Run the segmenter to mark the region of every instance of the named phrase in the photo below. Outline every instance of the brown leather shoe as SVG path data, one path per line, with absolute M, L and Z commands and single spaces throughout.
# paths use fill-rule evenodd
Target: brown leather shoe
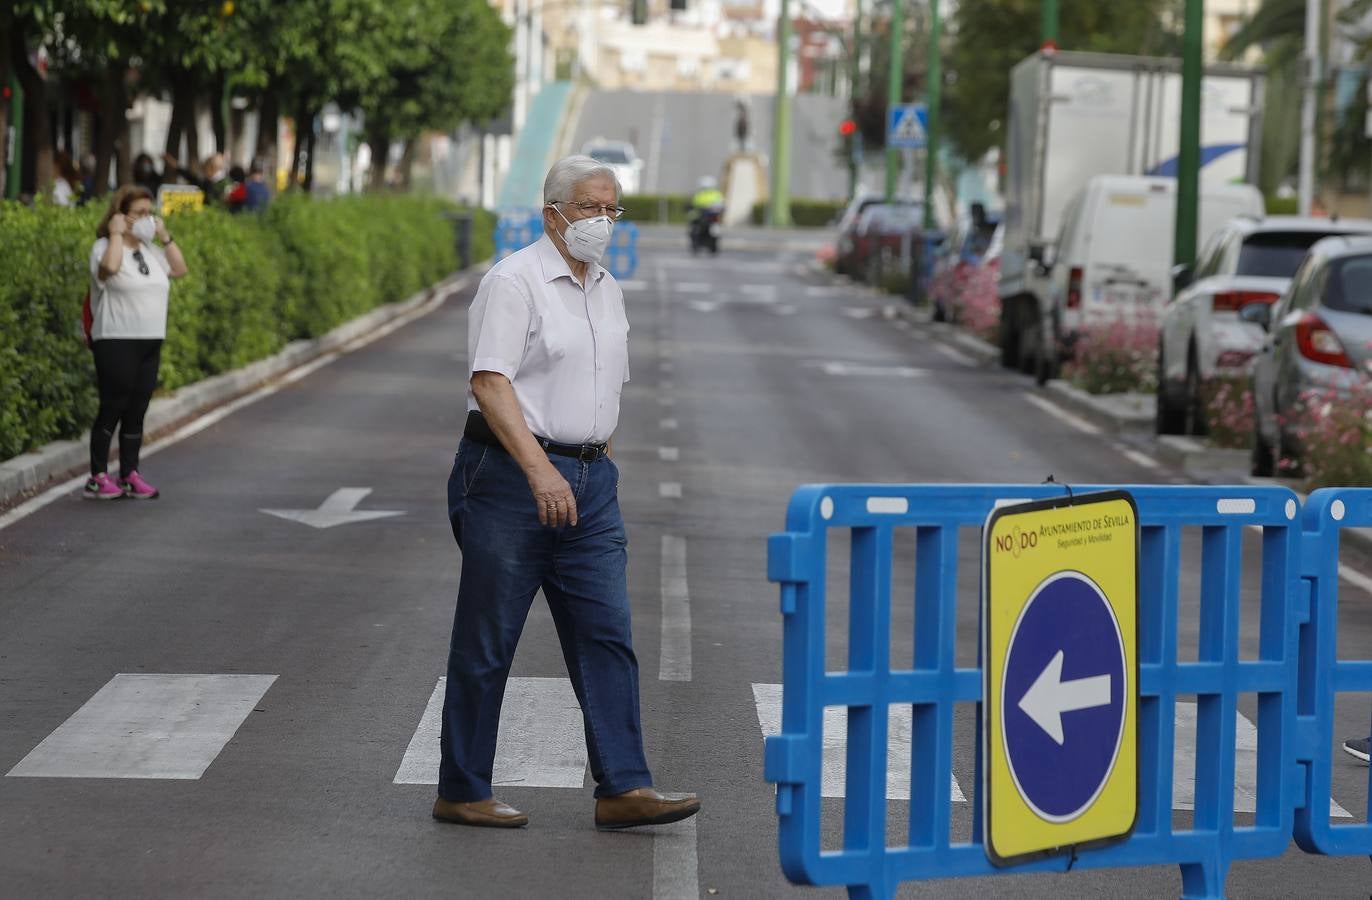
M 688 818 L 696 814 L 700 808 L 700 802 L 696 795 L 687 793 L 661 794 L 651 788 L 640 788 L 617 796 L 600 798 L 596 801 L 595 820 L 597 828 L 604 830 L 622 829 L 639 826 L 667 824 Z
M 455 802 L 439 797 L 435 802 L 432 813 L 434 818 L 443 821 L 478 827 L 517 828 L 527 826 L 529 816 L 494 798 L 481 801 L 467 802 Z

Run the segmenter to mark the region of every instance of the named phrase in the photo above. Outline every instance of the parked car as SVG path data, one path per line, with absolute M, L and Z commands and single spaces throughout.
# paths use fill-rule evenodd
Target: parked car
M 610 167 L 614 171 L 624 195 L 638 194 L 640 190 L 640 174 L 644 166 L 643 160 L 637 157 L 633 146 L 630 142 L 608 140 L 601 138 L 595 138 L 584 145 L 582 153 Z
M 934 260 L 934 269 L 929 295 L 933 303 L 933 314 L 936 321 L 952 319 L 953 309 L 971 274 L 983 265 L 994 238 L 1000 233 L 1003 246 L 1003 231 L 999 229 L 1000 219 L 994 215 L 962 215 Z
M 1194 266 L 1173 271 L 1177 292 L 1165 309 L 1160 321 L 1156 431 L 1161 434 L 1204 434 L 1207 430 L 1203 384 L 1216 377 L 1245 375 L 1265 338 L 1262 329 L 1239 314 L 1250 304 L 1272 304 L 1280 298 L 1310 247 L 1327 236 L 1353 234 L 1372 234 L 1372 222 L 1275 216 L 1264 218 L 1246 217 L 1233 220 L 1210 238 Z
M 1021 330 L 1021 351 L 1017 356 L 1023 372 L 1036 372 L 1040 384 L 1055 375 L 1062 361 L 1071 358 L 1075 342 L 1089 328 L 1121 321 L 1132 324 L 1150 321 L 1160 313 L 1170 293 L 1176 211 L 1176 179 L 1150 176 L 1095 176 L 1066 207 L 1047 280 L 1046 299 L 1039 321 Z M 1242 215 L 1260 215 L 1264 213 L 1263 196 L 1251 185 L 1227 184 L 1202 187 L 1198 213 L 1198 234 L 1203 242 L 1229 220 Z
M 913 201 L 899 200 L 889 204 L 878 198 L 869 198 L 860 207 L 850 226 L 840 232 L 834 271 L 862 279 L 871 278 L 875 260 L 879 263 L 883 252 L 890 253 L 892 246 L 899 254 L 901 244 L 905 237 L 918 230 L 922 216 L 922 204 Z
M 1273 474 L 1280 457 L 1300 461 L 1302 449 L 1296 427 L 1302 401 L 1309 392 L 1332 392 L 1346 396 L 1354 387 L 1372 378 L 1372 236 L 1328 237 L 1313 245 L 1281 298 L 1274 305 L 1254 304 L 1244 307 L 1240 314 L 1269 332 L 1257 357 L 1252 377 L 1255 429 L 1252 456 L 1252 474 L 1262 476 Z

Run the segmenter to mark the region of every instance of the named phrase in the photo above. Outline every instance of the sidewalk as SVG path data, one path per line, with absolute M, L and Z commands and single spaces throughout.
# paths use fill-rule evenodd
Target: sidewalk
M 463 271 L 403 301 L 382 306 L 315 339 L 294 341 L 277 354 L 239 369 L 205 379 L 153 400 L 145 419 L 145 445 L 213 409 L 228 404 L 330 354 L 342 354 L 374 338 L 383 327 L 407 318 L 418 318 L 442 305 L 450 296 L 480 277 L 490 263 L 482 263 Z M 39 449 L 0 463 L 0 512 L 44 488 L 85 471 L 89 457 L 89 433 L 79 439 L 53 442 Z M 111 459 L 118 459 L 117 446 L 111 449 Z

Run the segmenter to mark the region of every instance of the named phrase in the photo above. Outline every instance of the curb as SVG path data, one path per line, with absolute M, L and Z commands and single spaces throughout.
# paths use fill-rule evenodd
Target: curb
M 1097 425 L 1114 432 L 1132 432 L 1153 434 L 1155 415 L 1154 399 L 1151 395 L 1135 394 L 1107 395 L 1093 395 L 1066 382 L 1054 379 L 1044 387 L 1057 400 Z
M 435 310 L 455 292 L 465 287 L 488 268 L 489 260 L 455 274 L 405 300 L 386 305 L 345 323 L 318 338 L 293 342 L 274 355 L 237 369 L 187 385 L 168 395 L 154 398 L 145 417 L 145 444 L 149 444 L 186 422 L 247 394 L 326 354 L 347 352 L 348 346 L 377 328 L 430 305 Z M 71 477 L 87 466 L 89 458 L 89 432 L 80 439 L 58 441 L 0 463 L 0 510 L 55 481 Z M 111 459 L 117 458 L 117 450 L 112 448 Z
M 909 302 L 897 301 L 887 306 L 888 317 L 898 317 L 923 330 L 941 342 L 952 346 L 971 357 L 982 367 L 995 368 L 999 366 L 1000 349 L 951 323 L 933 321 L 931 310 L 913 306 Z
M 1213 447 L 1205 442 L 1191 437 L 1175 435 L 1158 435 L 1155 440 L 1155 454 L 1159 461 L 1198 480 L 1213 483 L 1232 484 L 1236 483 L 1270 484 L 1270 480 L 1250 481 L 1247 473 L 1250 461 L 1250 451 L 1246 449 L 1230 449 Z

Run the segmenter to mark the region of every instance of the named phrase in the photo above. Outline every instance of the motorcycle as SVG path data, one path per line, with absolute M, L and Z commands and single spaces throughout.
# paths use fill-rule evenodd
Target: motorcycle
M 690 223 L 689 232 L 691 250 L 693 255 L 702 250 L 707 250 L 712 254 L 718 254 L 721 228 L 722 209 L 717 207 L 695 210 Z

